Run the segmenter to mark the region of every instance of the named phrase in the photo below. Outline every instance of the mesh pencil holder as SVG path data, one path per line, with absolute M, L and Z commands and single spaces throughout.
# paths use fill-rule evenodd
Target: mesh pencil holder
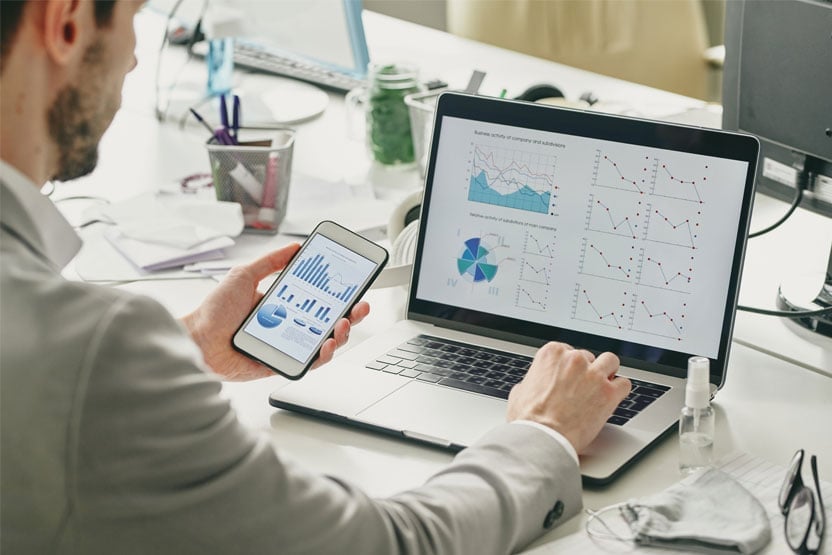
M 217 200 L 237 202 L 241 205 L 247 232 L 276 234 L 285 215 L 290 184 L 295 130 L 288 128 L 247 127 L 238 129 L 238 145 L 222 145 L 211 139 L 206 146 Z

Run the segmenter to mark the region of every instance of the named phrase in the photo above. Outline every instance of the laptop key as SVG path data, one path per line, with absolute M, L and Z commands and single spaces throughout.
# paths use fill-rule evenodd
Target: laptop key
M 639 414 L 635 411 L 619 407 L 614 410 L 614 415 L 622 417 L 629 419 Z
M 402 360 L 398 362 L 398 366 L 405 368 L 413 368 L 417 365 L 416 361 L 406 360 Z
M 421 374 L 420 372 L 413 369 L 404 369 L 398 374 L 401 376 L 409 378 L 414 378 L 420 375 Z
M 492 397 L 504 399 L 508 399 L 508 391 L 486 386 L 481 384 L 476 384 L 450 378 L 444 378 L 439 381 L 439 385 L 443 385 L 457 389 L 458 389 L 481 394 Z
M 614 415 L 607 420 L 607 422 L 614 425 L 618 425 L 620 426 L 625 424 L 629 421 L 625 418 L 620 416 Z
M 405 343 L 396 347 L 400 350 L 420 354 L 425 350 L 424 346 L 418 345 L 414 345 L 409 343 Z
M 640 395 L 645 396 L 657 398 L 663 395 L 664 392 L 659 390 L 647 387 L 640 386 L 635 388 L 635 392 Z
M 647 397 L 637 396 L 630 401 L 632 405 L 630 409 L 639 411 L 642 410 L 656 399 L 653 397 Z
M 383 370 L 384 372 L 394 374 L 398 374 L 404 369 L 398 366 L 394 365 L 387 365 Z
M 371 361 L 365 365 L 368 369 L 377 370 L 382 370 L 388 366 L 386 363 L 383 363 L 375 361 Z
M 413 368 L 421 372 L 432 372 L 435 366 L 428 364 L 423 363 L 419 363 Z
M 399 349 L 393 349 L 387 353 L 387 355 L 408 360 L 415 360 L 418 358 L 419 354 Z
M 379 362 L 387 364 L 393 364 L 393 365 L 397 364 L 402 360 L 401 358 L 393 357 L 388 355 L 384 355 L 376 359 L 378 363 Z
M 432 383 L 436 383 L 440 381 L 443 377 L 441 376 L 427 372 L 424 372 L 417 376 L 416 377 L 417 380 L 424 381 Z

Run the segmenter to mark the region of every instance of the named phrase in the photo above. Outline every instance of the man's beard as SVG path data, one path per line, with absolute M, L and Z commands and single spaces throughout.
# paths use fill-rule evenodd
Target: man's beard
M 59 92 L 47 115 L 48 127 L 51 138 L 58 151 L 58 165 L 52 179 L 66 181 L 86 175 L 93 171 L 98 162 L 98 144 L 113 114 L 101 107 L 109 104 L 98 84 L 104 68 L 102 63 L 103 45 L 96 43 L 89 47 L 84 56 L 83 64 L 77 82 L 69 85 Z

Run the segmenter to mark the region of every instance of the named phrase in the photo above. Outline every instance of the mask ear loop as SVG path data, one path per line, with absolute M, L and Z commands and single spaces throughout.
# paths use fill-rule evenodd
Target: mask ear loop
M 589 509 L 585 509 L 588 518 L 585 524 L 585 531 L 591 538 L 596 539 L 611 540 L 626 543 L 631 543 L 635 542 L 636 536 L 633 534 L 628 537 L 624 536 L 612 529 L 608 523 L 604 520 L 603 515 L 608 512 L 617 509 L 623 520 L 629 522 L 629 519 L 624 516 L 625 511 L 630 512 L 634 511 L 634 506 L 626 502 L 622 502 L 605 507 L 597 511 Z M 591 529 L 592 521 L 596 521 L 608 531 L 606 532 Z

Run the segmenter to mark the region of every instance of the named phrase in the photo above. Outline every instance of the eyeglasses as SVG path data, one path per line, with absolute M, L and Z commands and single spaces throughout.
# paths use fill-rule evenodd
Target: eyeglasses
M 784 529 L 787 542 L 790 548 L 798 555 L 814 555 L 818 553 L 824 538 L 825 518 L 825 511 L 820 489 L 817 467 L 817 459 L 815 455 L 811 456 L 810 463 L 814 484 L 814 491 L 809 487 L 813 484 L 805 485 L 802 479 L 802 466 L 804 455 L 804 450 L 800 448 L 794 455 L 779 494 L 778 501 L 782 513 L 785 517 Z

